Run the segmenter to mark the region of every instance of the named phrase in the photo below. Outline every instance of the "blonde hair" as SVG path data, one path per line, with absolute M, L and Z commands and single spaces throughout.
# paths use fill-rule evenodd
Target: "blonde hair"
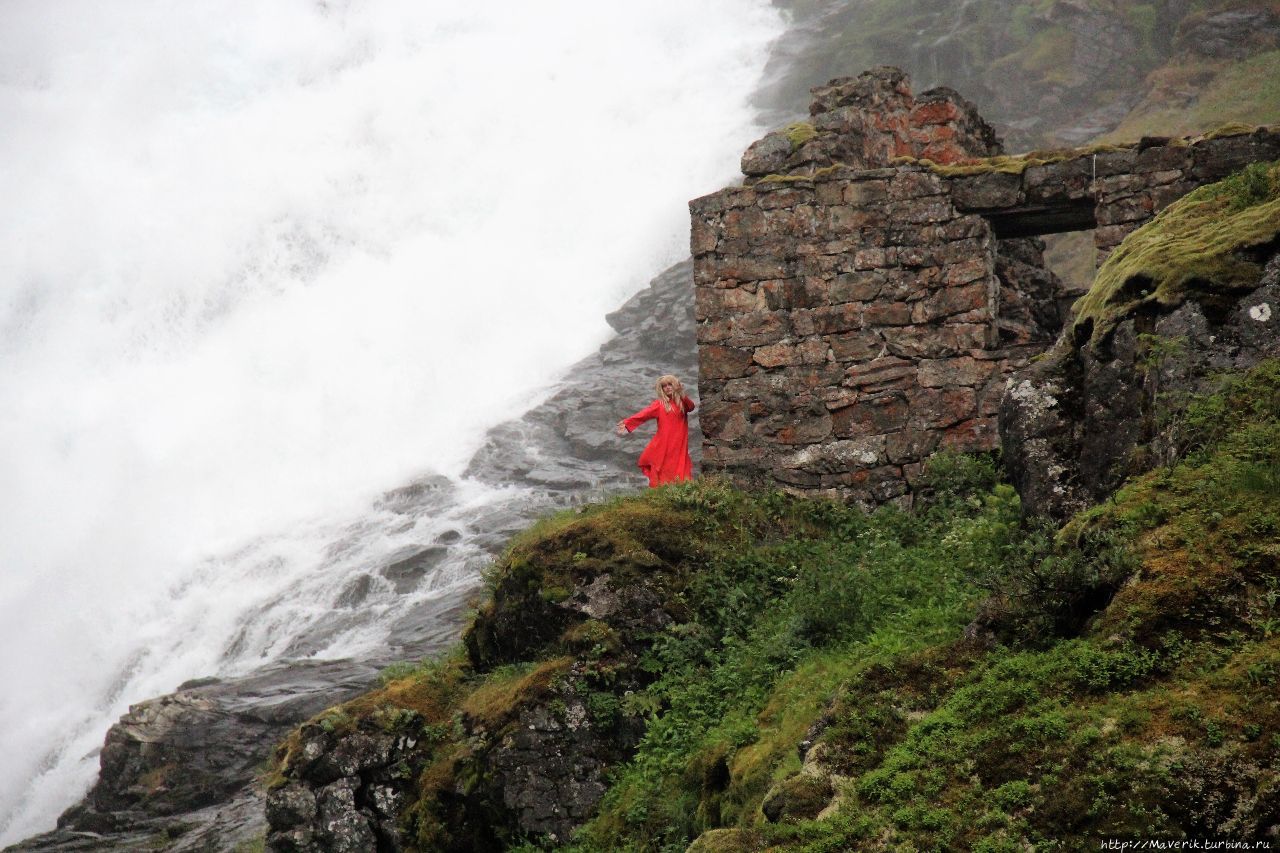
M 676 403 L 677 410 L 683 411 L 682 395 L 683 391 L 683 387 L 678 377 L 668 374 L 659 377 L 655 383 L 659 401 L 662 403 L 664 410 L 668 411 L 672 411 L 672 403 Z M 674 397 L 668 398 L 662 387 L 665 382 L 671 382 L 675 384 L 679 390 Z

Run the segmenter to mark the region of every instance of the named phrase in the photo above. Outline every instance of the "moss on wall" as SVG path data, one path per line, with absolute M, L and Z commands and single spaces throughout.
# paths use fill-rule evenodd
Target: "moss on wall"
M 1128 236 L 1101 266 L 1092 289 L 1075 305 L 1077 330 L 1090 329 L 1092 342 L 1102 340 L 1119 319 L 1147 306 L 1167 310 L 1181 303 L 1191 292 L 1228 292 L 1255 286 L 1262 272 L 1255 249 L 1274 243 L 1280 233 L 1280 163 L 1253 165 L 1223 181 L 1197 189 L 1160 212 L 1154 219 Z

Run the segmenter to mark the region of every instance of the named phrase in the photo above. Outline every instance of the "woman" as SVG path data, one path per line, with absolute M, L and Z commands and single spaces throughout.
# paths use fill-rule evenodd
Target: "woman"
M 638 466 L 648 478 L 651 488 L 667 483 L 692 479 L 692 464 L 688 450 L 688 431 L 687 414 L 694 410 L 696 404 L 687 396 L 679 379 L 672 375 L 664 375 L 656 381 L 658 396 L 650 405 L 633 415 L 618 422 L 616 428 L 617 435 L 624 435 L 635 430 L 641 423 L 657 418 L 657 432 L 639 457 Z

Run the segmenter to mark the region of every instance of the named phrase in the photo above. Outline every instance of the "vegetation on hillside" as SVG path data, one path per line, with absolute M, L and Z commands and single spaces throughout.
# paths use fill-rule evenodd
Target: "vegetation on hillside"
M 1178 403 L 1179 443 L 1171 460 L 1058 530 L 1021 521 L 1017 498 L 987 459 L 942 455 L 931 463 L 932 499 L 912 513 L 887 506 L 876 513 L 773 493 L 744 493 L 712 480 L 674 486 L 553 517 L 516 542 L 491 578 L 498 596 L 481 610 L 464 654 L 389 673 L 384 689 L 323 715 L 321 725 L 409 730 L 432 743 L 404 828 L 423 850 L 456 846 L 441 804 L 481 785 L 460 721 L 494 732 L 511 723 L 517 707 L 555 695 L 559 680 L 588 678 L 596 686 L 590 714 L 602 726 L 637 720 L 644 728 L 633 759 L 619 767 L 597 817 L 564 847 L 574 850 L 682 851 L 695 838 L 698 850 L 1066 850 L 1107 837 L 1256 837 L 1280 818 L 1280 365 L 1268 361 L 1249 374 L 1225 377 L 1218 392 Z M 667 611 L 681 616 L 659 630 L 625 635 L 594 619 L 530 635 L 525 660 L 483 633 L 528 594 L 553 604 L 602 573 L 624 573 L 669 597 Z

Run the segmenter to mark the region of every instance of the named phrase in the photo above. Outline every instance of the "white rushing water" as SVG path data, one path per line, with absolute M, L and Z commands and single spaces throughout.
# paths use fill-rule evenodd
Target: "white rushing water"
M 379 492 L 433 472 L 455 478 L 488 426 L 522 411 L 562 369 L 606 339 L 605 313 L 688 250 L 685 200 L 732 180 L 739 151 L 757 130 L 746 102 L 782 22 L 766 0 L 440 4 L 401 0 L 212 0 L 194 4 L 163 0 L 8 0 L 0 6 L 0 845 L 44 829 L 93 782 L 102 735 L 129 703 L 172 690 L 187 677 L 241 672 L 289 651 L 290 628 L 320 620 L 360 562 L 429 540 L 492 497 L 460 481 L 449 509 L 428 520 L 364 510 Z M 366 624 L 349 626 L 321 655 L 352 654 L 379 642 L 376 606 Z M 334 556 L 335 530 L 363 529 L 360 547 Z M 456 568 L 421 591 L 462 580 Z

